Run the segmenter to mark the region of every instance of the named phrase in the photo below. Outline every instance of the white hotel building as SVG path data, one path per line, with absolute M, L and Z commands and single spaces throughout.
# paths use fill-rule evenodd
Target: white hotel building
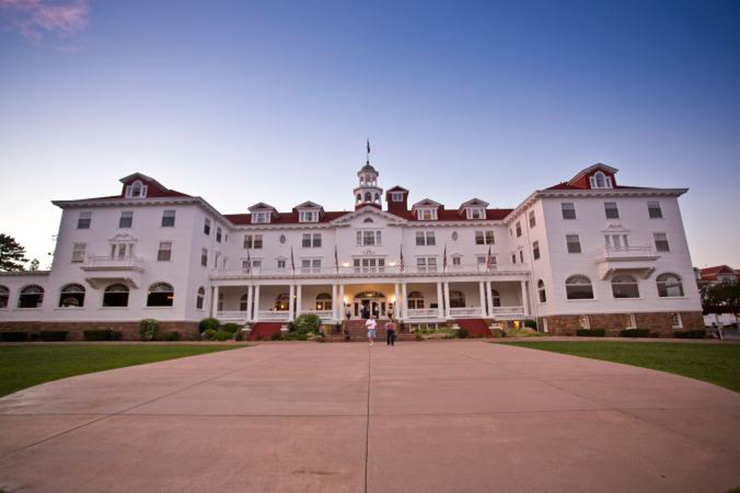
M 123 331 L 127 338 L 136 338 L 139 319 L 158 319 L 164 329 L 194 335 L 198 321 L 209 316 L 258 328 L 282 324 L 304 313 L 316 313 L 328 325 L 362 317 L 364 307 L 383 318 L 391 315 L 410 327 L 456 320 L 472 330 L 499 322 L 536 319 L 539 331 L 572 335 L 578 327 L 605 328 L 611 333 L 625 328 L 644 327 L 668 336 L 676 328 L 702 328 L 701 307 L 678 203 L 685 190 L 617 185 L 616 169 L 599 163 L 584 170 L 568 181 L 533 193 L 514 209 L 495 209 L 476 197 L 450 209 L 428 197 L 410 204 L 410 191 L 397 185 L 383 193 L 376 169 L 368 163 L 357 172 L 358 184 L 352 191 L 354 211 L 329 211 L 309 200 L 284 213 L 261 201 L 241 214 L 222 214 L 203 199 L 171 190 L 140 172 L 123 178 L 121 195 L 54 202 L 63 212 L 51 271 L 0 274 L 0 330 L 65 329 L 78 340 L 82 329 L 112 327 Z

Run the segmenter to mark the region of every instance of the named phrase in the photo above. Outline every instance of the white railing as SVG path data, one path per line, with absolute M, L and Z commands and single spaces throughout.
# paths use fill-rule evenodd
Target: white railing
M 82 269 L 94 269 L 139 270 L 144 270 L 144 263 L 142 257 L 130 256 L 122 258 L 106 256 L 96 256 L 88 255 L 82 265 Z
M 604 246 L 598 249 L 595 254 L 595 259 L 599 260 L 624 259 L 630 259 L 648 257 L 654 257 L 654 251 L 652 245 L 644 245 L 642 246 L 616 247 L 614 246 Z
M 436 308 L 429 309 L 408 309 L 407 314 L 408 318 L 433 318 L 439 316 L 439 310 Z
M 269 310 L 271 311 L 259 311 L 258 313 L 259 321 L 288 321 L 289 313 L 288 311 L 275 311 Z
M 482 316 L 481 307 L 460 307 L 458 308 L 450 308 L 450 313 L 453 318 L 471 317 L 475 317 L 479 318 Z
M 517 315 L 524 315 L 524 306 L 503 306 L 501 307 L 492 307 L 491 310 L 493 316 L 500 315 L 500 316 Z
M 301 314 L 314 314 L 321 318 L 323 320 L 332 320 L 333 318 L 333 314 L 331 310 L 312 310 L 308 309 L 310 310 L 302 310 Z
M 247 317 L 247 311 L 217 311 L 216 317 L 221 321 L 246 321 Z

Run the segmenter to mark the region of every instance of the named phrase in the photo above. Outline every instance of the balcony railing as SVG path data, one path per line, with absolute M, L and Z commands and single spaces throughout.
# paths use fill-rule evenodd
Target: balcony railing
M 453 318 L 465 318 L 470 317 L 479 318 L 482 316 L 481 307 L 459 307 L 457 308 L 450 308 L 450 313 Z
M 409 319 L 422 318 L 435 318 L 439 316 L 439 310 L 436 308 L 429 309 L 407 309 L 407 315 Z
M 499 316 L 520 316 L 524 315 L 524 306 L 502 306 L 500 307 L 492 307 L 491 311 L 494 317 Z
M 280 322 L 289 320 L 289 311 L 278 311 L 270 310 L 268 311 L 259 311 L 258 314 L 259 321 L 267 321 Z
M 91 255 L 86 257 L 81 267 L 84 270 L 135 270 L 144 271 L 144 263 L 142 257 L 130 256 L 125 257 L 93 256 Z
M 217 311 L 216 317 L 221 321 L 226 321 L 230 322 L 237 321 L 242 321 L 242 322 L 247 320 L 247 311 Z
M 635 246 L 623 247 L 605 246 L 600 248 L 596 251 L 595 258 L 596 261 L 609 260 L 618 260 L 622 259 L 627 260 L 656 257 L 652 246 L 648 245 L 643 246 Z

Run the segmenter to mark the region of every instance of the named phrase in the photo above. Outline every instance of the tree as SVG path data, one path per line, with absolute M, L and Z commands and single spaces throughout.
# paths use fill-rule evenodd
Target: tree
M 20 271 L 24 270 L 23 264 L 29 260 L 25 258 L 25 248 L 16 242 L 14 238 L 4 234 L 0 234 L 0 271 L 8 272 L 15 271 Z
M 34 272 L 39 270 L 39 267 L 40 263 L 38 259 L 33 259 L 30 263 L 30 264 L 29 270 Z

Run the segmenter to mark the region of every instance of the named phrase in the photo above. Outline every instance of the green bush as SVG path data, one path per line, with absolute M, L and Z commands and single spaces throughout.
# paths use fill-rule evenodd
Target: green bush
M 245 339 L 245 334 L 241 329 L 234 334 L 234 340 L 237 341 L 244 341 Z
M 639 338 L 642 337 L 650 337 L 650 330 L 643 328 L 637 328 L 633 329 L 624 329 L 620 331 L 620 336 L 623 337 Z
M 575 332 L 577 336 L 592 337 L 605 337 L 605 329 L 600 329 L 596 328 L 594 329 L 579 329 Z
M 290 341 L 305 341 L 309 338 L 307 333 L 303 333 L 293 332 L 294 333 L 289 333 L 282 337 L 281 340 Z
M 25 332 L 0 332 L 0 342 L 20 342 L 25 341 L 29 339 L 29 334 Z
M 220 320 L 213 318 L 207 318 L 200 321 L 198 326 L 200 335 L 201 334 L 208 330 L 213 330 L 215 331 L 219 329 L 220 325 Z
M 153 319 L 144 319 L 140 321 L 139 330 L 140 328 L 140 339 L 143 341 L 151 341 L 156 340 L 158 333 L 158 321 Z
M 219 329 L 218 330 L 226 332 L 233 334 L 237 332 L 240 328 L 239 324 L 233 323 L 228 323 L 221 325 Z
M 214 333 L 214 340 L 219 341 L 225 341 L 233 339 L 234 335 L 232 333 L 220 330 Z
M 69 331 L 40 331 L 39 336 L 41 341 L 52 341 L 57 342 L 66 340 Z
M 217 332 L 215 329 L 207 329 L 201 333 L 201 339 L 204 340 L 214 340 Z
M 469 334 L 466 328 L 460 328 L 458 332 L 458 337 L 462 339 L 468 338 Z
M 168 333 L 167 333 L 164 338 L 167 341 L 178 341 L 182 340 L 182 337 L 179 331 L 172 331 Z
M 112 330 L 111 335 L 111 340 L 118 341 L 123 340 L 123 335 L 121 331 L 118 331 Z
M 525 321 L 524 319 L 524 327 L 529 328 L 536 330 L 537 330 L 537 322 L 534 320 L 530 319 L 526 319 Z
M 296 318 L 294 325 L 295 325 L 295 331 L 299 334 L 318 333 L 320 328 L 321 322 L 321 318 L 314 314 L 303 314 Z
M 706 336 L 706 329 L 700 329 L 698 330 L 679 330 L 674 332 L 674 336 L 677 338 L 704 339 Z
M 110 328 L 108 329 L 97 329 L 87 330 L 83 331 L 83 336 L 86 341 L 107 341 L 113 339 L 113 332 Z

